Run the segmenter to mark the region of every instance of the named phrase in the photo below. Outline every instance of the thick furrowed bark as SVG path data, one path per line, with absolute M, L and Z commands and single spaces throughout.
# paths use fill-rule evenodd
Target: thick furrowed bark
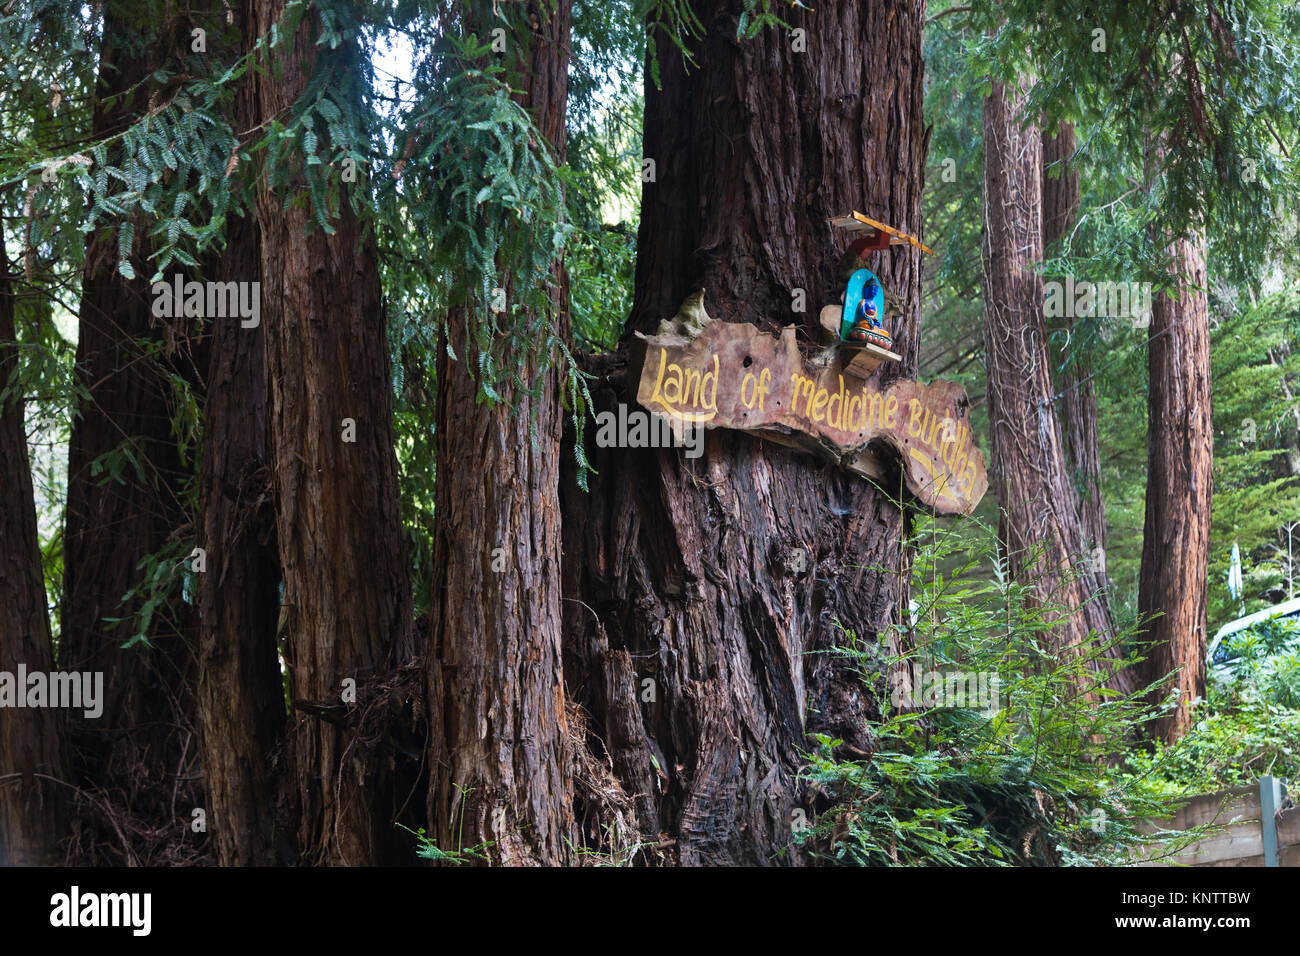
M 1091 566 L 1097 589 L 1108 587 L 1105 565 L 1106 521 L 1101 489 L 1097 397 L 1093 381 L 1089 376 L 1090 369 L 1071 358 L 1058 379 L 1060 397 L 1058 407 L 1067 457 L 1076 485 L 1081 491 L 1079 502 L 1084 543 L 1094 558 Z M 1049 250 L 1059 241 L 1064 239 L 1076 224 L 1080 199 L 1079 172 L 1068 163 L 1078 145 L 1072 124 L 1062 123 L 1057 136 L 1043 135 L 1042 221 L 1044 250 Z M 1073 317 L 1064 320 L 1068 329 L 1074 329 Z
M 1012 571 L 1022 581 L 1034 584 L 1038 596 L 1069 609 L 1057 618 L 1052 640 L 1063 659 L 1082 645 L 1091 631 L 1107 636 L 1113 631 L 1109 611 L 1089 586 L 1092 576 L 1078 573 L 1076 563 L 1085 552 L 1078 497 L 1070 478 L 1056 409 L 1049 401 L 1053 393 L 1045 317 L 1043 281 L 1034 266 L 1042 258 L 1041 189 L 1041 136 L 1036 126 L 1022 127 L 1024 91 L 995 82 L 984 107 L 984 259 L 985 347 L 989 387 L 989 407 L 996 489 L 1005 517 L 1005 535 Z
M 1212 485 L 1212 405 L 1205 247 L 1204 236 L 1198 234 L 1172 243 L 1172 274 L 1179 277 L 1175 295 L 1159 294 L 1153 302 L 1149 348 L 1149 402 L 1148 473 L 1143 548 L 1139 582 L 1139 615 L 1155 615 L 1143 637 L 1150 642 L 1143 671 L 1146 684 L 1177 671 L 1171 683 L 1153 697 L 1163 699 L 1171 688 L 1179 691 L 1176 709 L 1156 722 L 1152 732 L 1170 743 L 1183 735 L 1192 725 L 1192 701 L 1205 696 L 1206 608 Z
M 22 664 L 28 672 L 53 672 L 53 654 L 38 537 L 35 501 L 27 447 L 23 395 L 13 393 L 0 406 L 0 487 L 6 489 L 0 499 L 0 671 L 15 675 Z M 65 833 L 66 777 L 63 756 L 64 712 L 51 707 L 5 709 L 0 717 L 0 865 L 43 865 L 61 862 L 59 842 Z M 0 255 L 0 393 L 7 389 L 17 363 L 14 311 L 15 299 L 5 259 Z
M 560 647 L 560 522 L 558 495 L 560 421 L 554 385 L 543 392 L 541 409 L 513 400 L 515 407 L 476 405 L 477 387 L 464 365 L 443 356 L 438 361 L 438 457 L 449 465 L 438 469 L 437 516 L 431 663 L 432 777 L 429 812 L 440 847 L 450 850 L 496 840 L 488 855 L 502 863 L 559 863 L 567 858 L 569 799 L 563 759 L 567 731 Z M 539 449 L 529 436 L 529 416 L 536 422 Z M 456 343 L 459 320 L 452 318 L 451 333 Z M 458 355 L 467 356 L 461 341 L 454 346 Z
M 906 602 L 900 539 L 903 517 L 884 490 L 805 456 L 736 433 L 710 432 L 703 457 L 691 462 L 678 451 L 596 449 L 589 496 L 566 478 L 565 554 L 575 556 L 566 573 L 566 665 L 575 694 L 592 715 L 593 745 L 607 749 L 625 790 L 636 797 L 640 838 L 658 844 L 649 857 L 682 864 L 787 863 L 794 810 L 805 803 L 797 776 L 808 730 L 824 731 L 863 753 L 873 747 L 866 721 L 879 714 L 854 676 L 823 651 L 846 640 L 841 625 L 867 642 L 898 618 Z M 734 39 L 741 3 L 713 2 L 697 9 L 706 31 L 689 74 L 674 55 L 662 55 L 662 90 L 647 81 L 645 155 L 656 162 L 656 181 L 644 185 L 635 303 L 628 330 L 651 331 L 701 287 L 710 316 L 772 328 L 795 322 L 812 332 L 820 306 L 840 300 L 837 262 L 846 243 L 825 220 L 852 208 L 918 233 L 924 157 L 920 3 L 829 3 L 788 13 L 792 26 L 806 30 L 808 50 L 798 53 L 787 30 L 768 30 L 751 42 Z M 878 372 L 886 380 L 915 373 L 919 336 L 920 253 L 904 247 L 875 255 L 874 269 L 905 306 L 890 328 L 904 361 Z M 617 360 L 604 371 L 595 396 L 598 411 L 633 399 Z M 806 291 L 806 313 L 791 310 L 799 288 Z
M 500 405 L 481 404 L 462 313 L 451 315 L 446 333 L 460 362 L 439 351 L 438 372 L 436 529 L 430 659 L 431 740 L 429 816 L 439 847 L 451 850 L 492 842 L 485 855 L 500 863 L 560 863 L 569 859 L 572 834 L 572 788 L 565 769 L 568 732 L 561 649 L 561 542 L 559 488 L 562 419 L 558 372 L 552 368 L 537 399 L 508 392 Z M 522 65 L 523 100 L 541 133 L 559 157 L 563 157 L 570 13 L 568 0 L 529 7 L 537 22 Z M 567 292 L 561 279 L 554 303 L 557 315 L 567 311 Z M 524 381 L 535 380 L 537 362 L 525 359 Z
M 202 342 L 185 319 L 154 318 L 144 224 L 137 222 L 131 258 L 137 279 L 127 280 L 118 273 L 118 235 L 106 228 L 87 237 L 77 349 L 77 376 L 90 398 L 74 417 L 70 442 L 65 540 L 65 583 L 58 663 L 62 669 L 103 673 L 105 701 L 101 718 L 71 717 L 77 772 L 82 787 L 107 790 L 114 812 L 130 813 L 163 833 L 171 824 L 172 807 L 201 806 L 200 788 L 185 782 L 177 792 L 176 777 L 192 780 L 188 765 L 194 758 L 194 613 L 179 596 L 158 609 L 148 630 L 149 646 L 120 647 L 131 635 L 130 620 L 113 629 L 105 618 L 132 618 L 139 610 L 139 599 L 124 607 L 121 597 L 143 582 L 140 560 L 190 532 L 192 517 L 181 499 L 189 468 L 181 461 L 172 431 L 172 387 L 168 374 L 180 375 L 199 391 L 207 360 Z M 131 46 L 142 42 L 136 24 L 125 21 L 112 4 L 106 6 L 93 134 L 97 139 L 121 131 L 147 108 L 150 72 L 164 65 L 178 45 L 174 36 L 155 38 L 144 52 Z M 120 481 L 92 473 L 92 462 L 126 442 L 140 468 L 125 465 Z M 144 356 L 141 341 L 175 343 L 155 357 Z M 116 837 L 102 841 L 90 834 L 78 845 L 118 846 Z M 185 23 L 177 16 L 167 24 L 180 32 Z
M 201 478 L 202 545 L 207 549 L 207 570 L 199 579 L 200 680 L 198 695 L 205 782 L 210 805 L 209 824 L 222 865 L 269 865 L 276 862 L 274 800 L 277 777 L 272 756 L 280 741 L 286 717 L 276 643 L 280 578 L 270 474 L 269 402 L 262 327 L 244 329 L 238 321 L 218 321 L 213 333 L 213 353 L 205 415 L 205 439 Z M 218 281 L 260 281 L 260 252 L 255 221 L 243 218 L 232 226 Z
M 289 728 L 300 818 L 297 838 L 304 863 L 370 865 L 395 859 L 395 804 L 389 760 L 354 731 L 368 704 L 363 686 L 410 653 L 411 596 L 400 514 L 391 411 L 391 383 L 373 233 L 358 220 L 345 197 L 332 235 L 306 229 L 312 211 L 301 204 L 285 210 L 282 196 L 264 192 L 257 198 L 261 240 L 262 320 L 265 330 L 276 522 L 284 589 L 279 628 L 296 713 Z M 308 15 L 293 40 L 275 54 L 280 71 L 257 75 L 256 93 L 263 120 L 286 114 L 302 91 L 319 55 L 315 15 Z M 282 0 L 250 0 L 249 19 L 254 35 L 266 35 L 285 9 Z M 358 690 L 355 707 L 344 701 L 345 681 L 355 680 Z M 355 442 L 345 442 L 344 419 L 355 423 Z
M 272 492 L 269 404 L 264 327 L 244 328 L 240 321 L 217 319 L 213 329 L 208 395 L 204 413 L 205 443 L 200 478 L 201 543 L 207 550 L 208 570 L 199 579 L 200 672 L 198 694 L 204 773 L 210 808 L 209 827 L 221 865 L 270 865 L 277 862 L 276 844 L 292 842 L 292 829 L 275 819 L 276 796 L 285 786 L 283 762 L 272 760 L 282 741 L 285 722 L 284 699 L 276 640 L 280 606 L 280 576 Z M 216 280 L 224 282 L 261 282 L 261 250 L 255 214 L 232 220 Z M 236 129 L 248 130 L 257 124 L 258 109 L 251 77 L 244 80 L 235 99 Z M 254 41 L 241 8 L 240 36 L 245 49 Z

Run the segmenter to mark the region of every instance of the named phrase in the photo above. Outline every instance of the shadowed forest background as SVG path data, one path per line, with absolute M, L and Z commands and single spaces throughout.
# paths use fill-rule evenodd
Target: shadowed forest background
M 1178 849 L 1147 831 L 1192 795 L 1295 775 L 1300 753 L 1300 625 L 1280 618 L 1209 646 L 1222 625 L 1294 598 L 1300 516 L 1300 282 L 1296 281 L 1300 7 L 1278 0 L 927 3 L 922 0 L 484 0 L 0 1 L 0 863 L 34 865 L 1113 865 Z M 740 431 L 708 429 L 702 456 L 597 442 L 594 416 L 636 403 L 636 347 L 702 288 L 707 315 L 818 344 L 818 310 L 843 295 L 846 240 L 827 220 L 856 210 L 922 239 L 935 256 L 906 243 L 875 253 L 895 353 L 872 382 L 949 380 L 965 387 L 990 489 L 973 516 L 939 517 L 907 491 L 888 447 L 877 479 Z M 2 680 L 20 671 L 103 674 L 103 711 L 17 705 Z M 944 706 L 919 694 L 917 674 L 954 671 L 997 677 L 995 707 Z M 185 283 L 240 289 L 218 313 Z M 1116 310 L 1106 294 L 1122 287 L 1146 307 Z

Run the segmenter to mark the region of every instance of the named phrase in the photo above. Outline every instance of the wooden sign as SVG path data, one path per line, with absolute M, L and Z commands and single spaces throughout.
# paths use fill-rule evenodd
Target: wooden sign
M 916 237 L 854 211 L 847 215 L 835 217 L 828 220 L 835 227 L 856 232 L 863 232 L 869 237 L 883 235 L 890 237 L 880 246 L 890 245 L 909 244 L 933 256 L 933 250 L 922 243 Z
M 866 446 L 880 438 L 898 453 L 905 483 L 918 499 L 943 514 L 971 513 L 988 486 L 983 455 L 972 439 L 968 399 L 962 386 L 942 381 L 927 386 L 915 381 L 898 381 L 883 389 L 869 376 L 854 374 L 855 349 L 828 348 L 806 362 L 797 345 L 795 327 L 786 327 L 778 338 L 749 325 L 712 321 L 690 338 L 671 332 L 666 322 L 659 335 L 641 337 L 631 373 L 637 384 L 637 401 L 648 411 L 662 414 L 677 429 L 693 426 L 732 428 L 823 455 L 849 469 L 878 479 L 884 472 Z

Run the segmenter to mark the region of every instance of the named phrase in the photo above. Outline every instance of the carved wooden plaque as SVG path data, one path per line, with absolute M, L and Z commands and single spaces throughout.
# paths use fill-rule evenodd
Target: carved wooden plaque
M 794 327 L 786 327 L 778 338 L 751 325 L 712 321 L 692 339 L 672 334 L 641 337 L 637 393 L 637 400 L 646 410 L 664 415 L 675 427 L 731 428 L 818 453 L 854 471 L 878 477 L 879 472 L 865 446 L 881 438 L 898 453 L 905 482 L 916 498 L 943 514 L 971 513 L 989 486 L 982 453 L 974 443 L 970 427 L 969 401 L 962 386 L 942 381 L 927 385 L 905 379 L 882 389 L 871 377 L 864 379 L 847 368 L 854 358 L 853 349 L 826 350 L 823 362 L 805 360 L 797 344 Z

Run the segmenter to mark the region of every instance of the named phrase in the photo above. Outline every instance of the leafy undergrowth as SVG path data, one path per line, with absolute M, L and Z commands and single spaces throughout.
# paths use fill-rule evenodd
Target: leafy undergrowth
M 1051 602 L 1033 603 L 1025 587 L 1011 581 L 989 530 L 970 520 L 950 529 L 926 522 L 913 537 L 912 627 L 899 626 L 872 645 L 848 630 L 835 653 L 857 672 L 887 718 L 875 730 L 874 752 L 845 754 L 839 740 L 817 735 L 805 771 L 814 817 L 796 830 L 795 842 L 818 862 L 853 865 L 1113 865 L 1127 862 L 1140 847 L 1147 857 L 1164 858 L 1203 834 L 1198 831 L 1154 838 L 1142 829 L 1143 822 L 1168 816 L 1196 789 L 1175 784 L 1159 751 L 1141 767 L 1129 766 L 1141 725 L 1157 712 L 1137 693 L 1126 696 L 1100 685 L 1111 660 L 1134 642 L 1131 630 L 1094 638 L 1063 660 L 1050 651 L 1053 622 L 1068 612 Z
M 1300 780 L 1300 625 L 1288 618 L 1264 622 L 1225 638 L 1215 650 L 1208 670 L 1206 699 L 1196 708 L 1196 724 L 1172 747 L 1157 745 L 1152 753 L 1136 752 L 1129 759 L 1131 770 L 1165 784 L 1172 793 L 1182 791 L 1209 792 L 1255 784 L 1265 773 L 1290 781 Z

